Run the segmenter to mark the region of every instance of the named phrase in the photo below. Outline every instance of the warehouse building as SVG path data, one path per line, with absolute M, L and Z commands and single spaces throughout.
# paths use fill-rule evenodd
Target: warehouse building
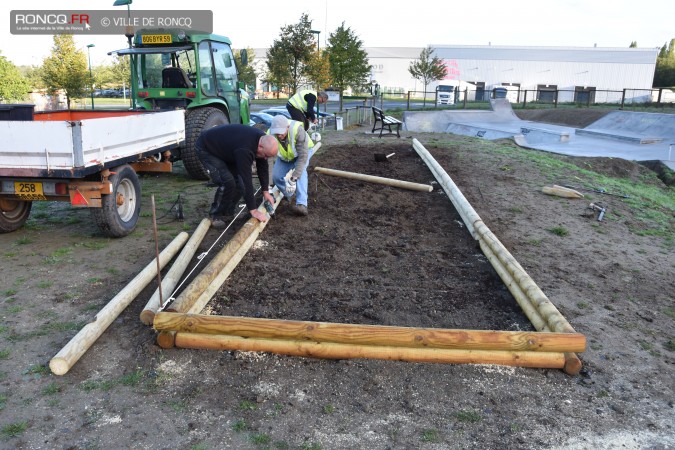
M 467 93 L 469 100 L 485 100 L 496 87 L 507 86 L 509 99 L 513 101 L 543 101 L 607 103 L 618 103 L 624 98 L 634 102 L 658 101 L 654 96 L 659 94 L 651 90 L 659 48 L 538 47 L 504 46 L 458 46 L 432 45 L 436 56 L 443 60 L 448 70 L 447 79 L 440 83 L 455 85 L 458 92 Z M 408 71 L 409 64 L 419 58 L 422 48 L 394 47 L 372 47 L 365 48 L 372 66 L 370 81 L 381 93 L 402 94 L 412 91 L 421 94 L 425 89 L 421 81 L 414 79 Z M 257 62 L 264 64 L 266 49 L 256 49 L 255 53 Z M 433 93 L 440 82 L 432 82 L 426 88 L 427 92 Z

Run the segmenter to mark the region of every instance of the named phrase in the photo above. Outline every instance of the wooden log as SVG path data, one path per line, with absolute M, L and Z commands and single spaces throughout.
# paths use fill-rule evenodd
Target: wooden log
M 255 241 L 268 222 L 261 222 L 254 218 L 250 218 L 241 228 L 184 290 L 166 310 L 185 313 L 194 310 L 201 311 L 216 291 L 220 288 L 231 272 Z M 281 195 L 276 188 L 270 192 L 275 198 L 275 209 L 281 199 Z M 264 206 L 260 204 L 258 211 L 266 212 Z M 229 261 L 236 261 L 233 265 Z
M 567 374 L 573 376 L 579 374 L 580 370 L 581 370 L 582 364 L 578 356 L 574 353 L 569 353 L 565 352 L 564 355 L 565 359 L 565 363 L 563 369 Z
M 476 212 L 471 206 L 462 193 L 447 173 L 417 139 L 413 139 L 413 147 L 418 154 L 427 165 L 436 179 L 439 183 L 461 217 L 465 225 L 473 237 L 477 240 L 473 224 L 480 218 Z
M 199 296 L 187 312 L 195 314 L 200 313 L 224 283 L 256 241 L 264 225 L 253 230 L 234 252 L 212 281 Z
M 413 147 L 430 169 L 459 213 L 472 236 L 479 241 L 481 247 L 495 269 L 514 296 L 514 297 L 537 330 L 572 333 L 576 333 L 574 329 L 515 259 L 488 228 L 445 171 L 417 139 L 413 139 Z M 566 351 L 565 356 L 566 362 L 564 370 L 569 374 L 577 374 L 581 367 L 581 362 L 576 354 Z
M 166 295 L 170 295 L 179 282 L 189 263 L 210 227 L 211 223 L 210 219 L 204 218 L 173 264 L 171 268 L 162 281 L 162 292 Z M 140 318 L 143 323 L 147 325 L 152 325 L 154 317 L 160 306 L 160 289 L 158 288 L 149 300 L 140 314 Z M 162 302 L 166 303 L 169 298 L 164 298 Z
M 162 348 L 167 349 L 175 347 L 175 337 L 176 331 L 160 331 L 157 337 L 157 341 L 158 345 Z
M 319 167 L 315 167 L 314 172 L 322 173 L 328 175 L 353 179 L 375 183 L 412 190 L 424 192 L 432 192 L 433 188 L 431 185 L 420 184 L 411 182 L 387 178 L 338 170 Z
M 546 322 L 548 328 L 552 331 L 573 333 L 576 331 L 572 327 L 521 266 L 483 222 L 476 212 L 444 170 L 417 139 L 413 139 L 413 146 L 416 151 L 425 162 L 444 189 L 455 207 L 462 217 L 467 227 L 475 238 L 482 241 L 491 249 L 494 256 L 500 260 L 502 268 L 506 269 L 512 278 Z M 533 323 L 538 330 L 541 325 Z M 493 267 L 497 270 L 493 262 Z
M 578 199 L 584 198 L 584 194 L 581 193 L 573 189 L 560 186 L 556 185 L 542 187 L 542 192 L 549 195 L 567 198 Z
M 543 319 L 537 308 L 532 304 L 530 300 L 510 274 L 506 268 L 504 268 L 500 260 L 495 256 L 490 247 L 486 245 L 484 241 L 479 240 L 479 244 L 483 252 L 490 262 L 495 270 L 511 293 L 516 301 L 537 331 L 542 332 L 550 332 L 547 322 Z
M 363 358 L 426 363 L 491 364 L 520 367 L 545 368 L 563 369 L 565 362 L 564 353 L 550 352 L 542 352 L 450 349 L 397 347 L 343 344 L 339 343 L 250 338 L 234 336 L 178 332 L 175 337 L 175 346 L 181 348 L 267 352 L 286 355 L 330 359 L 342 359 Z
M 94 320 L 83 327 L 50 361 L 49 366 L 53 373 L 57 375 L 65 375 L 71 368 L 101 335 L 107 328 L 157 274 L 157 266 L 154 259 L 130 282 L 95 316 Z M 160 254 L 160 267 L 164 267 L 180 249 L 187 240 L 188 234 L 182 231 Z
M 503 266 L 511 275 L 525 293 L 532 304 L 539 312 L 546 322 L 551 331 L 559 332 L 576 333 L 571 325 L 541 290 L 517 261 L 482 221 L 474 223 L 476 231 L 480 238 L 492 251 L 501 262 Z
M 219 316 L 160 312 L 155 316 L 154 326 L 157 331 L 171 331 L 207 334 L 222 334 L 250 338 L 277 339 L 299 341 L 330 342 L 357 345 L 478 350 L 528 351 L 553 352 L 576 352 L 585 350 L 586 340 L 583 334 L 476 330 L 442 329 L 334 323 L 253 318 L 247 317 Z

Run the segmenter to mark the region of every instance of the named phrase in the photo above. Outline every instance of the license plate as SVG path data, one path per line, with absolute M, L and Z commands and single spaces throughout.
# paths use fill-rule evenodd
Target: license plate
M 142 35 L 141 40 L 142 44 L 168 44 L 172 43 L 172 38 L 170 34 L 159 34 L 155 35 Z
M 44 196 L 43 187 L 42 183 L 38 182 L 14 182 L 15 194 L 16 195 L 23 200 L 46 200 L 46 197 Z

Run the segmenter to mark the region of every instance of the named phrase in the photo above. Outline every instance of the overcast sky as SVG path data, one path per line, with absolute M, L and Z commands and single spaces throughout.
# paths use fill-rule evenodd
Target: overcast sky
M 191 2 L 172 0 L 133 0 L 130 10 L 213 10 L 214 32 L 229 37 L 235 48 L 266 48 L 278 37 L 282 26 L 297 23 L 303 13 L 308 13 L 314 30 L 320 30 L 320 46 L 325 47 L 325 39 L 343 22 L 362 40 L 365 47 L 424 47 L 428 45 L 493 45 L 594 47 L 628 47 L 631 41 L 637 41 L 639 47 L 660 47 L 675 36 L 675 0 L 516 0 L 509 2 L 486 0 L 479 2 L 434 1 L 426 0 L 387 2 L 368 0 L 253 0 L 195 0 Z M 23 0 L 19 1 L 2 1 L 3 16 L 0 20 L 1 54 L 17 65 L 39 65 L 49 53 L 52 45 L 52 36 L 18 36 L 9 33 L 9 18 L 11 9 L 32 10 L 109 10 L 127 7 L 113 7 L 114 0 Z M 76 43 L 85 51 L 87 43 L 96 45 L 91 50 L 92 64 L 97 65 L 109 61 L 108 51 L 126 47 L 125 36 L 76 36 Z

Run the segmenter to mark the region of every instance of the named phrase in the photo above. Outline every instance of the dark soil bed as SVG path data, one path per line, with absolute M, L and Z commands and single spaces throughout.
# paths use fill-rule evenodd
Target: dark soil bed
M 316 321 L 445 328 L 528 330 L 532 327 L 469 233 L 446 195 L 436 183 L 433 193 L 421 192 L 310 172 L 310 215 L 306 218 L 294 217 L 287 204 L 281 204 L 275 218 L 267 227 L 262 238 L 266 246 L 250 253 L 237 268 L 237 274 L 253 274 L 248 277 L 231 277 L 212 306 L 218 314 Z M 312 165 L 400 180 L 429 184 L 434 177 L 408 143 L 397 143 L 378 150 L 396 153 L 385 162 L 375 162 L 372 149 L 355 146 L 334 146 L 312 160 Z

